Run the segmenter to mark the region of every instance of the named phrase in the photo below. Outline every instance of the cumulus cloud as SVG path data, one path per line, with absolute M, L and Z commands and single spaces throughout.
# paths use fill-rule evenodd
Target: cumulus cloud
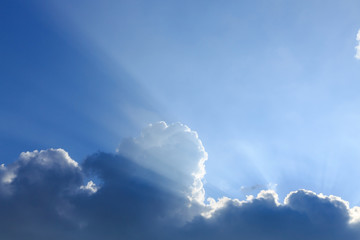
M 276 193 L 272 191 L 263 191 L 256 197 L 243 201 L 227 199 L 223 206 L 214 213 L 211 218 L 196 218 L 184 228 L 183 234 L 183 239 L 246 239 L 266 239 L 270 240 L 275 239 L 336 239 L 359 239 L 360 235 L 357 227 L 349 224 L 349 209 L 347 204 L 343 200 L 318 195 L 312 192 L 303 190 L 299 190 L 289 194 L 285 203 L 279 204 Z
M 360 59 L 360 29 L 357 34 L 356 40 L 358 41 L 358 45 L 354 48 L 356 49 L 356 53 L 355 58 Z
M 205 174 L 205 162 L 208 158 L 204 147 L 196 132 L 191 130 L 189 127 L 180 123 L 176 123 L 168 125 L 164 122 L 159 122 L 150 125 L 142 131 L 139 137 L 124 140 L 117 149 L 118 153 L 131 159 L 140 165 L 155 172 L 160 175 L 165 177 L 175 185 L 177 185 L 176 189 L 185 193 L 189 198 L 200 202 L 204 202 L 204 192 L 202 180 Z
M 207 155 L 197 134 L 181 123 L 167 125 L 164 121 L 148 126 L 139 137 L 126 140 L 120 144 L 117 154 L 112 154 L 99 152 L 89 156 L 80 164 L 73 160 L 66 151 L 59 149 L 52 149 L 22 153 L 17 161 L 7 166 L 0 165 L 0 239 L 51 239 L 58 240 L 75 239 L 80 240 L 111 239 L 180 239 L 252 239 L 256 240 L 289 239 L 329 240 L 360 239 L 360 207 L 350 208 L 349 203 L 336 196 L 327 196 L 306 190 L 291 191 L 282 203 L 274 190 L 261 191 L 257 196 L 248 196 L 246 200 L 233 199 L 226 197 L 216 200 L 211 198 L 206 203 L 201 195 L 204 191 L 201 180 L 205 173 L 205 163 Z
M 0 199 L 0 224 L 0 239 L 42 239 L 51 238 L 53 232 L 58 232 L 59 236 L 66 238 L 65 232 L 57 230 L 71 225 L 77 219 L 72 213 L 72 209 L 71 198 L 79 193 L 78 187 L 82 182 L 82 173 L 80 168 L 76 162 L 70 158 L 67 152 L 61 149 L 49 149 L 49 150 L 26 152 L 22 153 L 17 161 L 7 166 L 3 166 L 0 175 L 1 181 L 0 186 L 1 190 Z

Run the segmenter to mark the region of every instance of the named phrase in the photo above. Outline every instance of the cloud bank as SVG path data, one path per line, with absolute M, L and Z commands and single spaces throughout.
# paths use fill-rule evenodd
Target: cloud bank
M 250 196 L 245 200 L 231 199 L 226 197 L 204 201 L 204 191 L 202 181 L 205 171 L 206 152 L 197 134 L 186 126 L 179 123 L 168 125 L 162 122 L 148 126 L 138 137 L 125 140 L 121 143 L 116 154 L 98 152 L 89 156 L 81 163 L 72 160 L 67 152 L 61 149 L 52 149 L 21 153 L 18 160 L 7 166 L 0 165 L 0 239 L 21 239 L 36 240 L 49 239 L 59 240 L 74 239 L 82 240 L 103 239 L 176 239 L 251 239 L 255 240 L 290 239 L 329 240 L 360 239 L 359 208 L 350 208 L 349 203 L 336 196 L 326 196 L 306 190 L 300 190 L 289 193 L 283 203 L 279 202 L 276 192 L 269 190 L 263 190 L 256 196 Z
M 356 51 L 355 59 L 356 57 L 356 59 L 360 59 L 360 29 L 357 34 L 356 40 L 358 41 L 358 45 L 355 47 Z

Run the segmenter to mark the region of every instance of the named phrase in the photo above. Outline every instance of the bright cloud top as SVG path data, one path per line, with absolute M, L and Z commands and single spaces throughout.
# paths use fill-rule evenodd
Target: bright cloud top
M 190 198 L 199 202 L 203 202 L 205 193 L 203 187 L 202 179 L 205 174 L 205 162 L 208 157 L 203 145 L 196 132 L 191 130 L 189 127 L 180 123 L 176 123 L 168 125 L 164 122 L 159 122 L 150 125 L 142 131 L 139 137 L 124 140 L 117 149 L 118 153 L 123 155 L 131 159 L 141 166 L 151 170 L 167 178 L 171 181 L 181 186 L 181 190 Z
M 97 153 L 88 157 L 80 164 L 71 159 L 67 152 L 61 149 L 52 149 L 22 153 L 18 160 L 8 166 L 1 165 L 0 172 L 0 239 L 51 239 L 60 240 L 73 239 L 82 240 L 109 239 L 190 239 L 250 239 L 259 240 L 292 239 L 327 240 L 360 239 L 360 207 L 350 208 L 349 203 L 336 196 L 327 196 L 306 190 L 299 190 L 289 193 L 282 204 L 274 190 L 263 190 L 256 196 L 248 196 L 246 200 L 233 199 L 226 197 L 216 200 L 210 198 L 208 202 L 203 202 L 204 191 L 201 179 L 205 173 L 205 163 L 207 155 L 196 133 L 186 126 L 179 123 L 167 125 L 164 121 L 147 126 L 139 137 L 125 140 L 120 144 L 117 154 Z
M 356 53 L 355 58 L 360 59 L 360 29 L 357 34 L 356 40 L 358 41 L 358 45 L 354 48 L 356 48 Z

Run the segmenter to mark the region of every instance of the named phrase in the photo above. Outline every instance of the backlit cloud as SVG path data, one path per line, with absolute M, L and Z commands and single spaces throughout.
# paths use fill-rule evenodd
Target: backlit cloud
M 221 199 L 204 201 L 204 189 L 201 181 L 205 173 L 206 152 L 197 134 L 185 125 L 179 123 L 171 124 L 160 122 L 149 126 L 136 138 L 124 140 L 119 146 L 117 154 L 97 153 L 89 156 L 81 164 L 74 161 L 67 152 L 61 149 L 52 149 L 22 153 L 18 160 L 7 166 L 1 164 L 0 171 L 0 239 L 53 239 L 58 240 L 75 239 L 80 240 L 111 239 L 209 239 L 252 239 L 256 240 L 289 239 L 329 240 L 360 239 L 359 208 L 350 208 L 349 203 L 336 196 L 327 196 L 306 190 L 299 190 L 289 193 L 282 203 L 274 190 L 263 190 L 256 196 L 249 196 L 243 200 L 229 198 L 225 196 Z
M 118 149 L 118 153 L 131 159 L 141 166 L 151 170 L 160 175 L 166 177 L 170 181 L 177 185 L 178 190 L 186 193 L 188 197 L 199 202 L 204 202 L 204 192 L 202 180 L 205 174 L 205 162 L 207 159 L 207 154 L 197 133 L 181 123 L 176 123 L 168 125 L 164 122 L 160 122 L 150 125 L 142 131 L 139 137 L 124 140 L 120 145 Z

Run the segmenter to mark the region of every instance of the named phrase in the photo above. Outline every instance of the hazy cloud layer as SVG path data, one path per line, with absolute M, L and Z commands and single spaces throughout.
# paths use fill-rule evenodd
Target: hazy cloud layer
M 355 58 L 360 59 L 360 29 L 357 34 L 356 40 L 358 41 L 358 45 L 354 48 L 356 48 L 356 53 Z
M 49 239 L 59 240 L 69 239 L 90 240 L 95 239 L 211 239 L 251 239 L 255 240 L 290 239 L 329 240 L 360 239 L 359 208 L 350 208 L 347 202 L 338 197 L 316 194 L 310 191 L 300 190 L 289 193 L 284 202 L 280 204 L 276 192 L 270 190 L 262 191 L 255 197 L 251 196 L 242 201 L 225 197 L 218 200 L 211 199 L 207 202 L 192 198 L 194 194 L 203 191 L 201 180 L 205 173 L 204 165 L 207 155 L 196 133 L 181 124 L 168 125 L 163 122 L 148 126 L 138 138 L 125 140 L 118 149 L 118 154 L 98 153 L 91 155 L 80 164 L 71 159 L 63 149 L 52 149 L 22 153 L 17 161 L 7 166 L 0 166 L 0 238 L 10 240 L 21 239 L 36 240 Z

